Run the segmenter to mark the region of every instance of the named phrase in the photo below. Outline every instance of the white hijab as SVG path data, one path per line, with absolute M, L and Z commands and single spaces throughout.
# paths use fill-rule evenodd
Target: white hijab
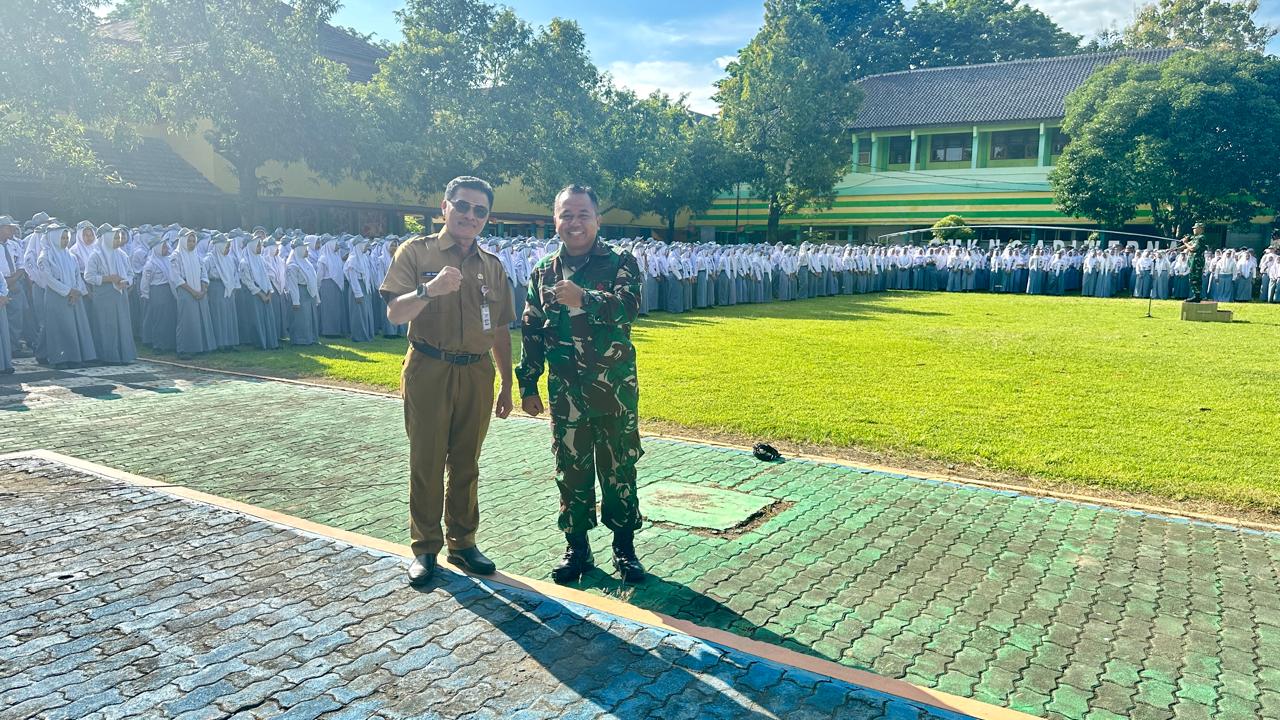
M 247 271 L 254 284 L 263 292 L 269 292 L 274 289 L 266 262 L 262 256 L 261 245 L 261 240 L 250 237 L 244 244 L 241 251 L 242 257 L 241 264 Z
M 92 248 L 92 256 L 100 257 L 107 275 L 116 275 L 126 280 L 130 278 L 131 274 L 128 265 L 128 261 L 122 249 L 114 247 L 117 234 L 125 232 L 123 228 L 109 228 L 106 232 L 98 233 L 97 241 Z
M 236 261 L 230 251 L 231 240 L 223 235 L 210 241 L 211 251 L 211 262 L 217 267 L 219 278 L 224 283 L 224 297 L 231 298 L 234 292 L 239 286 L 239 277 Z M 223 248 L 228 248 L 227 253 L 223 252 Z
M 91 222 L 86 220 L 79 222 L 73 232 L 73 244 L 69 251 L 77 261 L 82 272 L 87 267 L 87 263 L 95 248 L 102 244 Z M 83 233 L 87 229 L 95 240 L 92 245 L 83 243 Z
M 202 267 L 196 251 L 187 249 L 188 238 L 196 235 L 192 230 L 184 229 L 178 233 L 176 248 L 170 257 L 175 287 L 185 284 L 198 292 L 202 287 Z
M 280 247 L 278 243 L 273 243 L 265 248 L 263 254 L 265 264 L 270 272 L 271 279 L 277 292 L 284 293 L 288 289 L 285 260 L 280 255 Z
M 308 293 L 314 299 L 319 300 L 319 291 L 316 270 L 307 257 L 309 250 L 305 243 L 301 246 L 295 246 L 292 250 L 287 261 L 287 268 L 293 268 L 303 279 L 307 287 Z
M 366 290 L 371 287 L 372 279 L 372 268 L 369 257 L 365 254 L 364 250 L 368 242 L 364 240 L 357 240 L 352 246 L 344 267 L 344 271 L 354 274 L 360 281 Z
M 150 248 L 144 268 L 151 268 L 153 278 L 150 282 L 151 285 L 162 284 L 169 284 L 174 291 L 173 272 L 169 257 L 163 255 L 163 250 L 169 246 L 170 240 L 166 238 L 157 243 Z
M 71 232 L 66 228 L 59 227 L 45 231 L 41 239 L 41 245 L 38 262 L 51 279 L 74 288 L 82 288 L 82 281 L 76 260 L 67 249 L 62 247 L 61 240 L 64 233 Z
M 324 269 L 325 277 L 341 284 L 344 268 L 344 264 L 337 250 L 337 240 L 333 239 L 325 241 L 320 250 L 318 265 Z

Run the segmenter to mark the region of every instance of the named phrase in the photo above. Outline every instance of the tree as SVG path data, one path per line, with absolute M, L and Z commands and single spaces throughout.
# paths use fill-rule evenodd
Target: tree
M 806 6 L 826 29 L 835 47 L 846 56 L 851 77 L 856 79 L 869 75 L 906 69 L 910 66 L 913 45 L 906 30 L 907 12 L 901 0 L 808 0 Z
M 764 26 L 727 70 L 728 76 L 717 83 L 716 101 L 721 105 L 720 124 L 726 140 L 743 159 L 743 180 L 750 183 L 753 194 L 769 202 L 768 239 L 776 242 L 781 214 L 813 204 L 829 207 L 834 200 L 834 187 L 849 168 L 848 130 L 862 96 L 852 81 L 848 56 L 835 48 L 816 16 L 779 0 L 767 0 Z
M 1124 46 L 1135 48 L 1151 48 L 1166 47 L 1204 49 L 1226 49 L 1264 51 L 1268 42 L 1280 32 L 1280 28 L 1255 22 L 1254 17 L 1259 8 L 1259 0 L 1159 0 L 1144 6 L 1138 13 L 1134 21 L 1124 32 Z
M 1280 140 L 1273 131 L 1280 123 L 1280 61 L 1251 52 L 1204 51 L 1180 53 L 1157 65 L 1125 60 L 1103 67 L 1067 98 L 1064 130 L 1071 140 L 1049 178 L 1060 206 L 1071 215 L 1090 218 L 1113 229 L 1133 219 L 1142 205 L 1150 207 L 1155 225 L 1168 236 L 1187 232 L 1195 220 L 1245 226 L 1257 215 L 1280 206 Z
M 1066 32 L 1041 11 L 1014 0 L 925 0 L 916 4 L 908 13 L 906 22 L 911 31 L 907 36 L 911 45 L 909 60 L 911 67 L 932 67 L 962 65 L 1022 59 L 1060 56 L 1077 52 L 1080 47 L 1080 37 Z
M 537 31 L 507 8 L 499 8 L 479 0 L 411 0 L 398 14 L 405 39 L 393 49 L 371 86 L 373 101 L 390 142 L 385 165 L 400 183 L 427 195 L 438 192 L 452 176 L 475 173 L 498 185 L 520 178 L 533 198 L 548 202 L 567 181 L 596 182 L 603 180 L 593 139 L 601 122 L 607 84 L 586 55 L 584 35 L 575 23 L 556 19 Z
M 974 230 L 970 228 L 960 215 L 952 214 L 940 219 L 932 225 L 932 235 L 935 240 L 941 242 L 950 242 L 954 240 L 968 241 L 976 236 Z
M 617 111 L 637 121 L 630 127 L 635 146 L 641 149 L 632 172 L 620 173 L 612 194 L 615 205 L 637 216 L 650 212 L 659 216 L 666 224 L 668 241 L 674 238 L 676 222 L 682 210 L 698 213 L 709 208 L 718 194 L 733 183 L 735 169 L 730 150 L 724 143 L 712 119 L 697 115 L 688 109 L 683 98 L 675 101 L 660 93 L 655 93 L 631 106 Z
M 337 8 L 334 0 L 296 0 L 290 6 L 273 0 L 229 0 L 213 3 L 202 0 L 134 0 L 131 10 L 142 36 L 142 47 L 149 53 L 153 82 L 165 119 L 177 128 L 191 128 L 208 123 L 204 134 L 215 152 L 231 165 L 237 177 L 241 220 L 247 225 L 255 221 L 259 193 L 278 191 L 257 174 L 267 161 L 286 163 L 302 161 L 323 178 L 334 181 L 350 175 L 359 176 L 372 165 L 364 155 L 381 144 L 371 134 L 376 126 L 363 121 L 370 111 L 363 94 L 347 79 L 346 68 L 319 55 L 317 32 Z
M 144 83 L 140 83 L 133 49 L 96 38 L 95 0 L 17 0 L 6 7 L 5 21 L 0 24 L 0 46 L 11 49 L 0 57 L 0 117 L 4 117 L 4 131 L 0 133 L 0 162 L 24 175 L 41 180 L 66 210 L 88 210 L 93 188 L 121 181 L 110 168 L 103 166 L 92 141 L 97 138 L 125 146 L 136 140 L 131 122 L 144 122 L 154 115 Z
M 807 0 L 804 4 L 828 30 L 835 47 L 847 56 L 852 77 L 924 67 L 946 66 L 1065 55 L 1080 51 L 1080 38 L 1065 31 L 1043 13 L 1016 0 L 923 0 L 907 11 L 901 0 Z

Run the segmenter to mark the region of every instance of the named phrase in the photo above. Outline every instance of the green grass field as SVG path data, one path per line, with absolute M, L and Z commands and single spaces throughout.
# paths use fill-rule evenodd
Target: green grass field
M 1092 488 L 1280 513 L 1280 305 L 1232 305 L 1237 323 L 1182 323 L 1175 302 L 1155 303 L 1154 318 L 1145 318 L 1146 301 L 927 293 L 891 293 L 728 308 L 671 316 L 659 313 L 642 320 L 634 329 L 640 364 L 642 418 L 715 433 L 863 451 L 900 459 L 947 463 L 1021 477 L 1042 485 Z M 243 351 L 196 358 L 198 365 L 396 390 L 404 340 L 266 351 Z

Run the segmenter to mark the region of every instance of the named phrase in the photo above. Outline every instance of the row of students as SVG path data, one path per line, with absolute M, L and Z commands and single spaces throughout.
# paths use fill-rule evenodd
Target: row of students
M 58 367 L 129 363 L 138 356 L 134 337 L 155 350 L 175 353 L 180 357 L 244 346 L 272 349 L 287 341 L 299 345 L 316 344 L 320 335 L 341 335 L 357 341 L 403 336 L 406 327 L 389 323 L 377 289 L 399 242 L 395 237 L 374 242 L 358 236 L 342 238 L 285 233 L 196 231 L 175 226 L 128 228 L 82 222 L 73 228 L 40 213 L 23 227 L 8 217 L 0 217 L 0 371 L 11 372 L 13 356 L 33 355 L 38 362 Z
M 915 246 L 749 245 L 683 244 L 636 238 L 616 243 L 634 254 L 643 274 L 641 313 L 657 310 L 676 313 L 698 308 L 888 290 L 909 290 L 1064 295 L 1072 293 L 1095 297 L 1123 296 L 1185 299 L 1190 295 L 1189 256 L 1181 251 L 1140 251 L 1130 248 L 1089 249 L 1033 247 L 1012 243 L 992 250 L 956 245 Z M 1249 250 L 1221 251 L 1206 264 L 1205 287 L 1217 288 L 1220 299 L 1247 302 L 1255 296 L 1266 302 L 1275 301 L 1276 251 L 1268 249 L 1260 264 Z M 517 310 L 528 268 L 556 247 L 556 239 L 489 239 L 493 251 L 503 258 L 512 281 Z M 1231 258 L 1230 266 L 1217 258 Z
M 81 222 L 72 229 L 40 213 L 24 226 L 0 216 L 0 312 L 7 327 L 0 330 L 0 370 L 11 366 L 11 356 L 30 352 L 49 364 L 124 363 L 136 357 L 135 337 L 148 347 L 185 356 L 246 346 L 272 350 L 284 342 L 305 345 L 326 337 L 366 341 L 378 336 L 403 337 L 406 327 L 390 325 L 377 290 L 402 239 L 394 235 L 372 240 L 360 236 L 305 235 L 300 231 L 193 231 L 176 225 L 127 228 Z M 1030 247 L 1014 243 L 988 250 L 961 245 L 901 246 L 685 244 L 634 237 L 614 243 L 634 254 L 644 275 L 640 312 L 682 312 L 699 308 L 895 290 L 1008 293 L 1185 298 L 1190 294 L 1187 254 L 1175 251 Z M 1269 248 L 1258 261 L 1250 251 L 1221 250 L 1207 257 L 1204 284 L 1211 299 L 1244 302 L 1256 296 L 1267 302 L 1280 302 L 1280 255 Z M 531 268 L 560 245 L 557 238 L 480 238 L 480 245 L 500 258 L 509 278 L 514 317 L 520 317 Z

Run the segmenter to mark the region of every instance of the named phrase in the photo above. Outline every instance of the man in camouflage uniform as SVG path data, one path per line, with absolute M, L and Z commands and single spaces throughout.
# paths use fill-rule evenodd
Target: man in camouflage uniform
M 1202 298 L 1202 289 L 1204 276 L 1205 254 L 1207 247 L 1207 239 L 1204 233 L 1206 227 L 1203 222 L 1197 222 L 1193 227 L 1193 234 L 1188 238 L 1184 238 L 1184 249 L 1190 253 L 1188 265 L 1188 279 L 1190 284 L 1191 296 L 1187 302 L 1199 303 Z
M 538 381 L 546 365 L 560 502 L 559 528 L 566 533 L 567 549 L 562 561 L 551 573 L 557 583 L 575 582 L 595 565 L 586 532 L 597 525 L 595 483 L 598 476 L 602 496 L 601 521 L 613 531 L 613 563 L 625 582 L 642 582 L 646 572 L 636 556 L 633 539 L 642 522 L 636 487 L 636 463 L 642 454 L 637 422 L 638 382 L 630 328 L 638 314 L 642 278 L 635 257 L 598 239 L 599 220 L 597 195 L 590 188 L 575 185 L 563 189 L 555 201 L 555 222 L 562 244 L 559 250 L 544 257 L 532 271 L 522 323 L 522 360 L 516 372 L 525 412 L 536 417 L 544 409 L 538 393 Z

